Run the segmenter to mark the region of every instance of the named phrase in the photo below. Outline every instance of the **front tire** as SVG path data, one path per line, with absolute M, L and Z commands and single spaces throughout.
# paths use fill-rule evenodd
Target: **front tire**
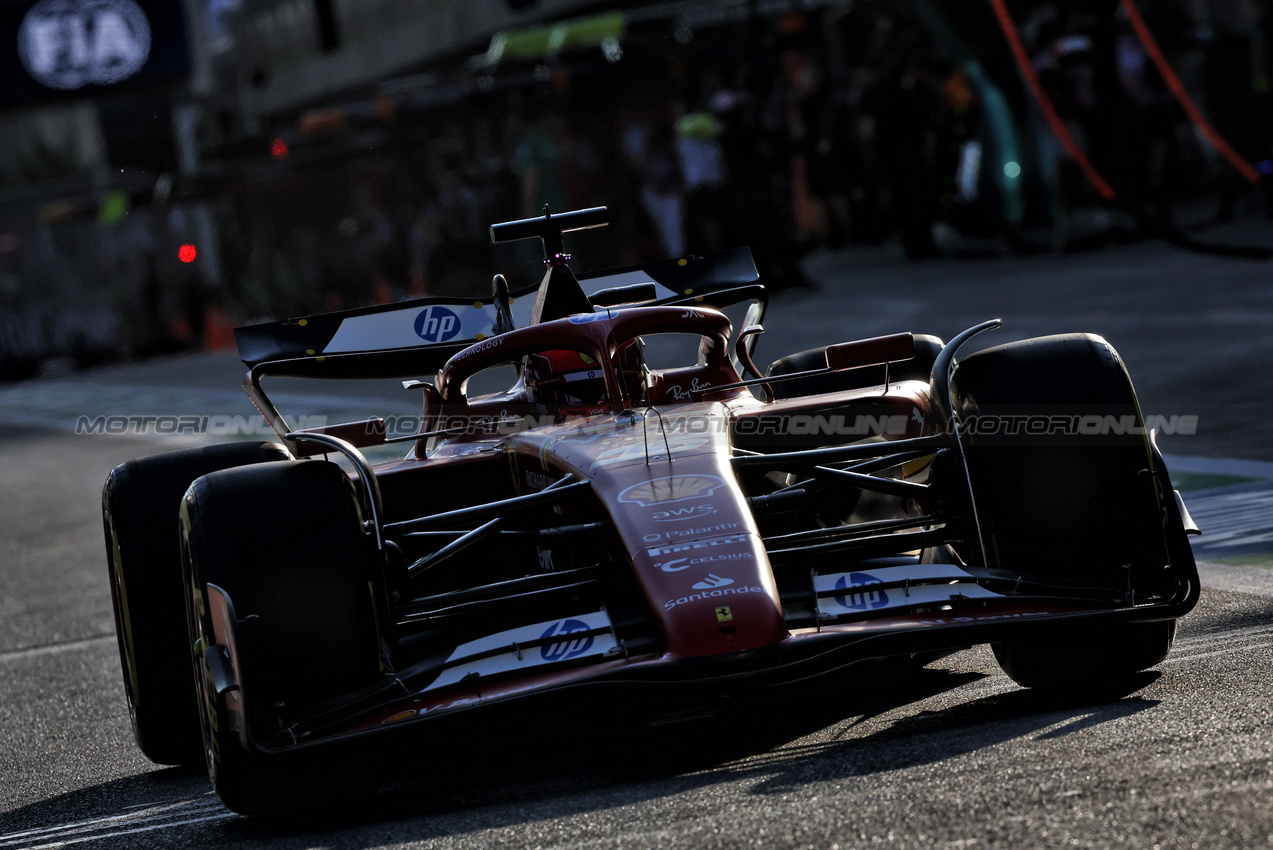
M 102 508 L 112 602 L 125 689 L 135 738 L 141 751 L 154 763 L 175 765 L 196 764 L 203 760 L 198 710 L 189 655 L 182 575 L 178 516 L 183 494 L 194 479 L 217 470 L 289 458 L 287 451 L 277 443 L 232 443 L 168 453 L 127 462 L 112 469 L 103 487 Z
M 210 777 L 222 802 L 242 814 L 281 814 L 326 809 L 374 792 L 379 784 L 379 762 L 374 753 L 348 759 L 321 750 L 316 757 L 300 756 L 279 743 L 279 734 L 322 703 L 329 707 L 343 696 L 375 683 L 381 674 L 375 595 L 382 583 L 376 551 L 365 532 L 358 497 L 348 476 L 334 463 L 314 460 L 277 463 L 220 472 L 196 480 L 185 496 L 182 515 L 186 573 L 190 591 L 190 638 L 197 648 L 194 666 L 199 683 L 203 737 Z M 227 599 L 233 615 L 233 651 L 217 638 L 212 617 L 214 592 Z M 215 652 L 222 663 L 234 658 L 237 688 L 218 692 L 213 668 Z M 272 743 L 280 752 L 264 753 L 261 746 Z
M 1023 687 L 1052 690 L 1093 688 L 1125 682 L 1135 674 L 1159 663 L 1166 657 L 1174 641 L 1177 620 L 1163 620 L 1147 623 L 1092 624 L 1080 630 L 1072 629 L 1063 631 L 1052 639 L 1038 640 L 1016 640 L 991 644 L 994 655 L 1005 673 Z
M 1165 596 L 1174 589 L 1168 567 L 1182 550 L 1166 536 L 1184 534 L 1166 519 L 1176 506 L 1166 504 L 1160 484 L 1167 476 L 1155 461 L 1132 384 L 1122 360 L 1106 340 L 1090 334 L 1068 334 L 1004 344 L 961 359 L 950 383 L 955 410 L 963 424 L 969 483 L 977 509 L 987 566 L 1051 579 L 1110 587 L 1112 596 L 1132 588 L 1140 599 Z M 1003 671 L 1020 684 L 1037 689 L 1112 685 L 1163 660 L 1175 636 L 1175 620 L 1141 623 L 1079 622 L 1028 640 L 1014 639 L 993 646 Z M 966 549 L 966 557 L 980 560 L 975 540 Z

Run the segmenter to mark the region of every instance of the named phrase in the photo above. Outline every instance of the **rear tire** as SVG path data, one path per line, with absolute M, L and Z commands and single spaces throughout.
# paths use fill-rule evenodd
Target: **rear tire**
M 187 492 L 182 513 L 187 579 L 191 590 L 190 637 L 202 649 L 195 659 L 206 760 L 214 788 L 227 807 L 244 814 L 287 814 L 342 806 L 375 792 L 380 780 L 378 755 L 364 751 L 355 759 L 321 749 L 316 757 L 285 752 L 263 753 L 258 748 L 316 708 L 375 682 L 381 674 L 374 596 L 382 581 L 374 547 L 365 533 L 359 501 L 350 478 L 334 463 L 312 460 L 268 464 L 216 473 L 196 480 Z M 209 585 L 216 585 L 230 601 L 235 618 L 236 691 L 215 692 L 208 657 L 229 648 L 217 645 L 210 613 Z
M 1157 481 L 1147 471 L 1155 467 L 1135 392 L 1123 362 L 1103 338 L 1085 334 L 1069 334 L 1016 342 L 975 353 L 961 360 L 950 383 L 955 407 L 963 425 L 968 472 L 989 566 L 1059 580 L 1073 579 L 1110 586 L 1115 593 L 1132 587 L 1141 598 L 1170 592 L 1169 552 L 1164 530 L 1168 506 L 1161 503 Z M 998 661 L 1009 676 L 1026 687 L 1051 688 L 1110 685 L 1163 660 L 1174 640 L 1175 620 L 1145 623 L 1076 623 L 1037 639 L 1008 641 L 993 646 Z M 979 561 L 974 540 L 963 554 Z
M 141 751 L 156 764 L 198 764 L 203 759 L 197 702 L 189 656 L 182 575 L 178 516 L 182 495 L 195 478 L 222 469 L 289 458 L 287 451 L 277 443 L 231 443 L 164 454 L 123 463 L 110 472 L 103 488 L 103 518 L 112 601 L 124 683 L 134 735 Z

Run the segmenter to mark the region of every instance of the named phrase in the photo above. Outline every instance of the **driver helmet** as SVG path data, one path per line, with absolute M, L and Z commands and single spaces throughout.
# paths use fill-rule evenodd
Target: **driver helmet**
M 595 415 L 609 412 L 608 397 L 603 370 L 594 358 L 582 352 L 569 350 L 551 350 L 527 356 L 525 364 L 525 383 L 534 390 L 536 402 L 558 408 L 561 415 Z

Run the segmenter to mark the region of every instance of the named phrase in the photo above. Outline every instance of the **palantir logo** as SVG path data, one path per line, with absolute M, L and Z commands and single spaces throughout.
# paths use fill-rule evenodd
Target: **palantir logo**
M 882 590 L 866 589 L 882 583 L 879 579 L 868 573 L 850 573 L 839 577 L 835 584 L 835 590 L 852 591 L 842 596 L 838 595 L 834 597 L 835 601 L 844 608 L 859 610 L 877 609 L 888 605 L 888 595 Z
M 24 67 L 35 80 L 48 87 L 65 90 L 76 89 L 88 84 L 108 85 L 120 82 L 136 74 L 148 59 L 151 47 L 151 29 L 145 14 L 133 0 L 43 0 L 30 9 L 21 23 L 18 34 L 19 55 Z
M 571 640 L 562 640 L 541 646 L 540 653 L 543 660 L 553 662 L 570 660 L 579 657 L 588 651 L 594 643 L 593 635 L 584 635 Z M 586 623 L 573 619 L 567 619 L 552 624 L 541 636 L 542 640 L 588 631 L 589 627 Z
M 449 341 L 458 335 L 460 331 L 460 320 L 454 312 L 444 306 L 434 305 L 423 309 L 415 320 L 414 327 L 416 334 L 428 343 L 437 343 Z

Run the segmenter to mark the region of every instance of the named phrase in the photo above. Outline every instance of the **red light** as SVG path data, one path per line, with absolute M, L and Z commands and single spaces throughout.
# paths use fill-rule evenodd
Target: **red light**
M 197 251 L 194 245 L 190 244 L 183 244 L 180 248 L 178 254 L 179 260 L 183 263 L 191 263 L 196 259 Z
M 271 154 L 275 159 L 282 160 L 287 158 L 290 152 L 287 144 L 282 138 L 276 138 L 272 141 L 270 150 Z

